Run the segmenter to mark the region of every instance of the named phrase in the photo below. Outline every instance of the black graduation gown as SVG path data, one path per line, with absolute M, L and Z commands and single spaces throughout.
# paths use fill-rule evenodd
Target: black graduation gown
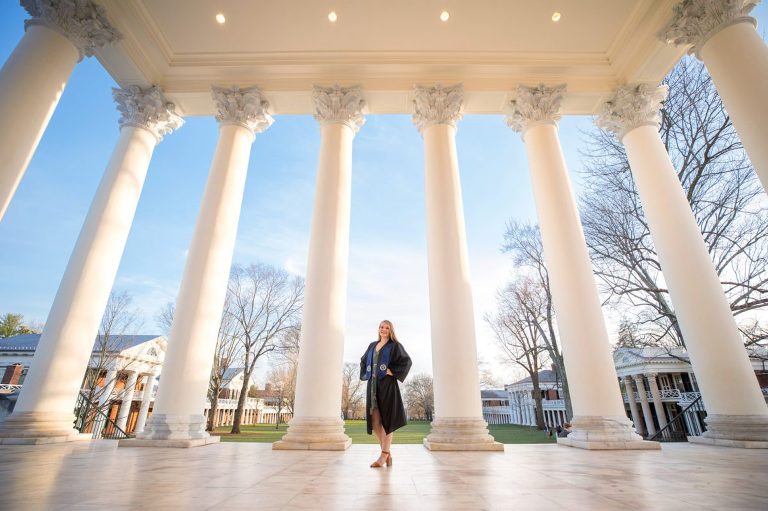
M 388 434 L 407 424 L 405 409 L 397 380 L 404 381 L 412 365 L 411 360 L 401 343 L 389 340 L 389 344 L 394 342 L 388 367 L 394 376 L 388 375 L 381 379 L 377 380 L 376 395 L 378 405 L 384 430 Z M 372 434 L 372 419 L 370 411 L 371 380 L 368 379 L 366 393 L 366 418 L 368 435 Z M 362 356 L 360 364 L 360 378 L 362 379 L 366 376 L 367 353 L 375 348 L 379 341 L 373 341 Z M 375 369 L 372 373 L 371 378 L 377 378 Z

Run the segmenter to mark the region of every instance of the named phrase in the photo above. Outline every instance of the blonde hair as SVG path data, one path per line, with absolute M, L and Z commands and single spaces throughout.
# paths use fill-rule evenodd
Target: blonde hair
M 399 342 L 396 335 L 394 327 L 391 321 L 385 319 L 380 322 L 379 328 L 380 328 L 382 324 L 386 324 L 389 326 L 390 330 L 389 339 L 395 342 Z M 380 339 L 380 335 L 377 330 L 377 338 Z

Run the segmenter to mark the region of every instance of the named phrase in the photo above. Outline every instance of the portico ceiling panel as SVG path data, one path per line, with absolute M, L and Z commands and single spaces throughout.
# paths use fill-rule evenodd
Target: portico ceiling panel
M 110 20 L 124 36 L 118 44 L 105 48 L 97 56 L 120 85 L 160 85 L 184 115 L 212 115 L 211 85 L 260 85 L 276 114 L 312 113 L 311 89 L 314 84 L 362 85 L 370 113 L 411 113 L 413 85 L 464 83 L 466 94 L 466 113 L 505 113 L 518 85 L 567 83 L 569 93 L 562 106 L 565 114 L 592 114 L 617 85 L 636 81 L 659 82 L 684 52 L 660 42 L 655 35 L 671 16 L 671 0 L 341 0 L 100 0 Z M 451 15 L 446 23 L 438 18 L 444 9 Z M 332 10 L 338 15 L 335 24 L 327 19 Z M 214 16 L 224 14 L 226 22 L 219 25 Z M 553 12 L 560 12 L 560 21 L 552 21 Z

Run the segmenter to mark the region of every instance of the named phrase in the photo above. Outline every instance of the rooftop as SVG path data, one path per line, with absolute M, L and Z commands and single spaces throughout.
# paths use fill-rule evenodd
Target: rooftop
M 36 350 L 41 334 L 23 334 L 0 339 L 0 351 L 16 351 L 21 352 L 26 351 L 33 352 Z M 156 334 L 152 335 L 145 335 L 127 334 L 125 335 L 119 335 L 109 336 L 107 343 L 108 351 L 122 351 L 158 338 L 162 336 Z M 94 342 L 94 351 L 96 351 L 98 342 L 102 336 L 97 336 Z

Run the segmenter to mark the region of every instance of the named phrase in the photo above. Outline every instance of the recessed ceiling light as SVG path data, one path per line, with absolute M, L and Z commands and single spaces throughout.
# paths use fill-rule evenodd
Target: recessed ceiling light
M 440 15 L 440 17 L 441 21 L 446 22 L 447 22 L 450 17 L 450 14 L 446 11 L 442 11 Z
M 220 24 L 224 24 L 226 22 L 226 18 L 225 17 L 222 13 L 218 13 L 215 17 L 216 21 Z
M 337 14 L 333 11 L 331 11 L 328 15 L 328 20 L 333 23 L 337 21 Z
M 553 13 L 551 18 L 553 22 L 558 22 L 561 18 L 561 13 L 556 11 L 556 12 Z

